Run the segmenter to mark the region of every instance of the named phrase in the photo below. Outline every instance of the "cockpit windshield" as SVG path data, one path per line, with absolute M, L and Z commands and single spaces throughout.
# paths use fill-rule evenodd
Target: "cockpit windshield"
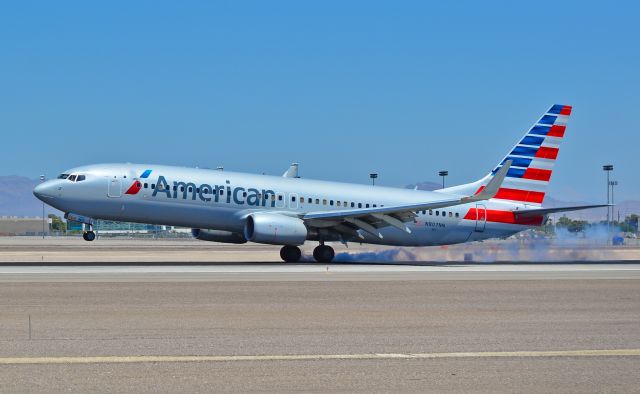
M 66 179 L 72 182 L 78 182 L 86 180 L 86 175 L 80 174 L 74 174 L 68 175 L 70 174 L 62 174 L 57 178 L 62 179 Z

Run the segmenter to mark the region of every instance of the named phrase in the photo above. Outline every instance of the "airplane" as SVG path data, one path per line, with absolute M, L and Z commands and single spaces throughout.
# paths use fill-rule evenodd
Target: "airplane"
M 507 237 L 524 230 L 542 225 L 552 213 L 609 206 L 601 204 L 547 208 L 542 205 L 571 111 L 572 106 L 556 104 L 549 108 L 508 153 L 486 176 L 474 182 L 433 191 L 426 191 L 323 181 L 298 178 L 296 162 L 282 177 L 204 169 L 145 164 L 98 164 L 73 168 L 35 187 L 34 194 L 40 200 L 64 212 L 67 220 L 79 222 L 88 227 L 82 237 L 88 242 L 97 238 L 93 228 L 96 219 L 145 223 L 193 228 L 192 235 L 198 240 L 240 244 L 250 242 L 281 245 L 280 256 L 286 262 L 298 262 L 301 258 L 300 246 L 307 241 L 317 241 L 312 257 L 318 262 L 327 263 L 333 260 L 336 252 L 325 242 L 350 242 L 402 246 L 422 246 L 445 245 Z

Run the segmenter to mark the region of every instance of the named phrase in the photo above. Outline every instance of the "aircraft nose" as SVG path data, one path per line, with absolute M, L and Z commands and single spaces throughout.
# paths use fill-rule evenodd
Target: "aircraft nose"
M 54 188 L 51 181 L 47 181 L 40 184 L 39 184 L 34 188 L 33 193 L 37 198 L 44 201 L 43 199 L 46 198 L 50 198 L 54 196 L 53 190 Z

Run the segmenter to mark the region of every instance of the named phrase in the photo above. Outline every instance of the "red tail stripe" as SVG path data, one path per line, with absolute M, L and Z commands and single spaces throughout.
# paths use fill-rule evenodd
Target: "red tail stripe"
M 548 133 L 547 132 L 547 136 L 554 137 L 558 137 L 562 138 L 565 134 L 566 126 L 562 125 L 552 125 Z
M 535 203 L 542 203 L 544 199 L 545 193 L 543 192 L 532 191 L 515 189 L 505 188 L 500 188 L 498 192 L 495 197 L 497 199 L 504 199 L 516 201 Z
M 491 222 L 513 224 L 523 225 L 538 226 L 542 225 L 544 218 L 543 216 L 520 217 L 516 217 L 512 211 L 490 210 L 486 210 L 486 221 Z M 478 217 L 478 213 L 476 208 L 470 208 L 464 218 L 467 220 L 476 220 Z
M 540 147 L 536 153 L 535 156 L 537 158 L 542 158 L 555 160 L 557 157 L 559 149 L 558 148 L 546 147 Z
M 549 181 L 552 173 L 552 171 L 550 170 L 531 168 L 527 168 L 525 172 L 522 177 L 522 178 L 527 179 L 543 181 Z
M 560 115 L 570 115 L 572 110 L 572 106 L 564 106 L 560 113 Z

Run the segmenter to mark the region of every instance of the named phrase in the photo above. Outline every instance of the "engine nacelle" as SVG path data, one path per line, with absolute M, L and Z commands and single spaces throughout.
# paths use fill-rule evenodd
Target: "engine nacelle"
M 258 243 L 281 245 L 302 245 L 305 241 L 307 237 L 307 229 L 302 220 L 298 218 L 279 214 L 263 213 L 256 213 L 248 216 L 245 223 L 244 232 L 244 236 L 247 240 Z
M 235 233 L 227 231 L 220 230 L 198 229 L 192 229 L 191 232 L 193 237 L 199 240 L 215 242 L 227 243 L 242 244 L 247 242 L 243 235 L 239 233 Z

